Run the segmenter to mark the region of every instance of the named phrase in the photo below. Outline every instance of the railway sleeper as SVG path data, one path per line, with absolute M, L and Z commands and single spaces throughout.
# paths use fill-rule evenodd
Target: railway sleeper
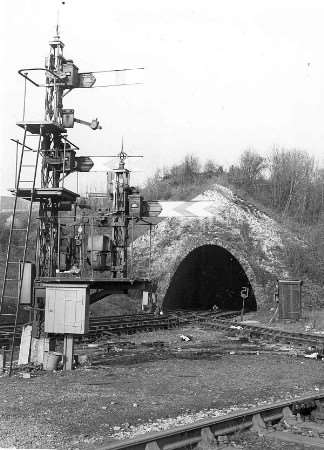
M 185 426 L 180 430 L 175 429 L 160 433 L 156 433 L 155 439 L 149 440 L 144 437 L 138 437 L 133 440 L 109 444 L 103 448 L 106 450 L 131 448 L 138 450 L 172 450 L 190 448 L 198 450 L 216 448 L 227 450 L 234 447 L 227 446 L 230 441 L 235 441 L 235 435 L 248 430 L 256 433 L 266 439 L 306 446 L 304 448 L 324 449 L 324 409 L 323 396 L 320 400 L 313 397 L 306 397 L 295 402 L 286 402 L 264 408 L 260 408 L 242 413 L 230 415 L 223 419 L 219 418 L 213 422 L 207 421 L 203 424 L 198 422 L 191 427 Z M 323 419 L 318 422 L 318 418 Z
M 257 326 L 245 326 L 243 325 L 241 329 L 234 329 L 230 327 L 233 325 L 240 325 L 239 323 L 224 321 L 218 321 L 220 322 L 206 323 L 208 327 L 221 329 L 233 335 L 243 334 L 247 335 L 252 339 L 256 338 L 280 342 L 292 345 L 306 346 L 315 346 L 319 350 L 323 349 L 324 346 L 323 337 L 316 336 L 305 333 L 291 333 L 280 330 Z
M 283 418 L 277 427 L 278 429 L 270 430 L 262 435 L 267 439 L 271 439 L 277 441 L 290 443 L 305 446 L 306 448 L 319 449 L 324 449 L 324 421 L 320 424 L 314 421 L 306 420 L 306 418 L 314 418 L 314 413 L 319 412 L 323 415 L 323 406 L 318 402 L 314 402 L 317 404 L 313 409 L 311 406 L 305 409 L 311 414 L 302 417 L 299 412 L 295 415 L 289 407 L 283 408 Z
M 279 425 L 283 422 L 286 428 L 277 430 L 278 424 L 265 423 L 260 413 L 253 416 L 251 422 L 247 421 L 237 425 L 230 426 L 219 431 L 212 432 L 212 427 L 205 427 L 201 429 L 200 435 L 189 438 L 167 445 L 159 446 L 157 441 L 149 443 L 145 446 L 145 450 L 172 450 L 188 448 L 195 448 L 196 450 L 217 449 L 228 450 L 237 447 L 228 446 L 231 440 L 231 435 L 249 430 L 256 433 L 265 439 L 305 446 L 305 448 L 320 449 L 324 449 L 324 424 L 322 425 L 309 421 L 304 422 L 300 417 L 292 414 L 291 410 L 287 407 L 283 411 L 284 418 L 279 422 Z

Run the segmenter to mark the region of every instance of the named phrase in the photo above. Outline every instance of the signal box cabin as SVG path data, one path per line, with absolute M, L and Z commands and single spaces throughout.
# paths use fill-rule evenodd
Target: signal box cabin
M 84 334 L 88 332 L 89 326 L 89 289 L 88 285 L 65 284 L 56 285 L 58 284 L 48 284 L 46 287 L 45 312 L 45 333 L 66 334 Z
M 278 280 L 279 294 L 279 319 L 283 319 L 300 320 L 302 311 L 301 292 L 302 281 L 298 280 Z

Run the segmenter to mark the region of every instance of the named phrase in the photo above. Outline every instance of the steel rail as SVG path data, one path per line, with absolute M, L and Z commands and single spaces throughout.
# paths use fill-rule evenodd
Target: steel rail
M 114 334 L 119 334 L 134 332 L 142 330 L 164 329 L 178 326 L 181 323 L 185 323 L 184 319 L 180 320 L 175 317 L 171 317 L 167 315 L 163 316 L 154 316 L 153 314 L 141 313 L 139 314 L 130 315 L 91 317 L 89 320 L 89 331 L 86 335 L 76 336 L 77 340 L 87 339 L 101 336 L 109 333 Z M 5 346 L 12 335 L 14 324 L 10 323 L 11 324 L 0 324 L 0 346 Z M 22 331 L 23 324 L 19 324 L 16 339 L 20 339 Z
M 211 313 L 192 311 L 175 311 L 170 314 L 156 317 L 152 314 L 142 313 L 132 315 L 106 316 L 90 317 L 89 333 L 84 338 L 104 335 L 105 333 L 119 334 L 141 330 L 171 327 L 183 324 L 195 323 L 199 322 L 208 327 L 228 330 L 232 326 L 240 326 L 242 331 L 246 331 L 264 338 L 270 338 L 277 341 L 292 342 L 300 344 L 318 346 L 324 346 L 324 335 L 317 335 L 309 333 L 299 332 L 292 332 L 254 324 L 246 324 L 228 319 L 237 313 L 233 311 L 225 312 Z M 0 324 L 0 345 L 4 345 L 11 331 L 13 324 Z M 22 328 L 22 323 L 18 325 Z
M 155 317 L 155 319 L 145 320 L 138 320 L 132 321 L 111 323 L 98 325 L 91 327 L 88 333 L 85 337 L 90 336 L 104 334 L 105 332 L 109 332 L 113 334 L 118 333 L 125 333 L 130 331 L 152 329 L 168 328 L 177 326 L 179 323 L 178 319 L 164 318 L 160 319 Z
M 311 403 L 317 401 L 324 404 L 324 390 L 316 394 L 302 396 L 294 399 L 282 401 L 260 407 L 256 407 L 251 409 L 199 421 L 162 432 L 150 433 L 131 439 L 110 443 L 99 447 L 95 450 L 119 450 L 123 449 L 142 450 L 170 450 L 183 449 L 193 445 L 199 444 L 204 438 L 204 436 L 222 436 L 249 429 L 253 426 L 256 417 L 260 417 L 267 424 L 280 421 L 283 417 L 283 409 Z
M 148 329 L 156 329 L 179 325 L 199 322 L 208 327 L 228 330 L 232 325 L 241 327 L 242 331 L 246 331 L 264 338 L 270 338 L 277 341 L 292 342 L 307 345 L 324 346 L 324 335 L 318 335 L 302 332 L 292 332 L 255 324 L 247 324 L 240 322 L 229 320 L 229 316 L 233 316 L 237 313 L 233 311 L 226 312 L 212 313 L 190 311 L 176 311 L 171 314 L 156 317 L 152 314 L 144 313 L 140 313 L 131 315 L 107 316 L 90 317 L 90 321 L 88 337 L 93 337 L 108 332 L 113 334 Z M 10 334 L 13 324 L 0 324 L 0 344 L 4 345 L 4 342 Z M 18 327 L 22 327 L 21 323 Z
M 94 316 L 90 317 L 89 321 L 91 324 L 102 323 L 110 323 L 119 322 L 124 321 L 122 322 L 130 321 L 136 319 L 136 320 L 141 319 L 146 320 L 157 317 L 152 314 L 146 313 L 142 313 L 138 314 L 125 315 L 109 316 Z
M 324 335 L 317 335 L 312 333 L 298 332 L 293 332 L 260 325 L 256 324 L 246 324 L 243 322 L 237 322 L 225 319 L 219 320 L 216 319 L 212 321 L 205 321 L 203 325 L 213 328 L 229 329 L 233 326 L 241 327 L 241 330 L 250 332 L 252 334 L 262 337 L 266 338 L 270 337 L 277 340 L 288 342 L 293 342 L 302 344 L 313 345 L 324 345 Z

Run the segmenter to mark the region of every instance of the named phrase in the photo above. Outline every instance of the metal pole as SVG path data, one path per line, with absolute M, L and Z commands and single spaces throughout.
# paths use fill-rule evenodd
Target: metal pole
M 6 360 L 6 349 L 4 345 L 1 349 L 0 354 L 0 373 L 4 373 L 5 372 Z
M 244 310 L 245 303 L 245 299 L 246 298 L 242 297 L 242 303 L 241 318 L 241 322 L 243 322 Z
M 58 247 L 57 262 L 57 266 L 59 271 L 61 270 L 60 259 L 60 251 L 61 247 L 60 243 L 61 239 L 61 232 L 60 219 L 58 219 Z
M 24 89 L 24 93 L 23 110 L 23 115 L 22 119 L 24 122 L 25 118 L 25 114 L 26 98 L 26 90 L 27 78 L 25 77 Z M 28 75 L 28 72 L 27 72 L 23 75 Z
M 84 262 L 83 253 L 83 238 L 81 241 L 79 256 L 80 260 L 79 265 L 80 271 L 80 275 L 82 278 L 83 272 L 83 260 Z
M 63 157 L 63 172 L 62 177 L 63 175 L 62 182 L 62 186 L 64 189 L 64 185 L 65 171 L 65 166 L 66 150 L 66 140 L 64 140 L 64 144 Z
M 149 229 L 149 279 L 151 276 L 151 253 L 152 237 L 152 225 L 150 222 Z
M 64 337 L 64 347 L 63 354 L 64 362 L 63 360 L 64 370 L 72 370 L 73 368 L 73 349 L 74 345 L 73 339 L 73 335 L 65 334 Z
M 131 276 L 133 279 L 133 250 L 134 234 L 134 218 L 132 218 L 132 234 L 131 251 Z
M 17 176 L 18 178 L 18 141 L 16 144 L 16 154 L 15 171 L 15 188 L 18 189 L 18 184 L 17 186 L 18 181 Z
M 92 279 L 94 278 L 93 261 L 93 217 L 91 217 L 91 230 L 90 228 L 91 236 L 91 267 Z

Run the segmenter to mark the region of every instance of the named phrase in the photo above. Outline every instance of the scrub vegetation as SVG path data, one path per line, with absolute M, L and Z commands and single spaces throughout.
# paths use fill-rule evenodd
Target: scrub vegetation
M 205 190 L 212 188 L 213 184 L 220 184 L 230 188 L 240 197 L 256 205 L 271 217 L 294 232 L 307 245 L 303 246 L 287 241 L 285 245 L 285 258 L 292 274 L 299 278 L 310 280 L 322 285 L 322 275 L 324 268 L 324 169 L 318 168 L 314 159 L 307 152 L 294 149 L 274 148 L 266 158 L 250 148 L 244 151 L 241 155 L 237 164 L 231 165 L 227 171 L 215 161 L 209 160 L 203 165 L 196 156 L 188 155 L 179 164 L 159 170 L 148 180 L 143 190 L 144 196 L 151 199 L 176 200 L 189 200 Z
M 189 154 L 178 164 L 158 170 L 147 182 L 143 190 L 145 197 L 155 200 L 190 200 L 193 195 L 200 193 L 206 187 L 210 187 L 212 183 L 223 184 L 231 188 L 235 188 L 240 195 L 245 197 L 249 196 L 254 201 L 283 218 L 294 220 L 296 224 L 313 225 L 323 222 L 324 218 L 324 170 L 317 167 L 314 159 L 305 151 L 280 149 L 275 148 L 266 158 L 249 149 L 243 152 L 237 164 L 230 166 L 228 170 L 210 159 L 203 166 L 198 157 Z

